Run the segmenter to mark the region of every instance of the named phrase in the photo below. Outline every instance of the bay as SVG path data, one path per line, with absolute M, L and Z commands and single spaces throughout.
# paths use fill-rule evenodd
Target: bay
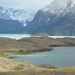
M 21 61 L 28 61 L 38 65 L 43 64 L 50 64 L 60 67 L 64 67 L 75 66 L 75 46 L 69 46 L 67 47 L 54 47 L 54 50 L 48 52 L 44 52 L 34 53 L 22 55 L 15 55 L 12 59 L 20 62 Z M 9 57 L 11 57 L 10 55 Z

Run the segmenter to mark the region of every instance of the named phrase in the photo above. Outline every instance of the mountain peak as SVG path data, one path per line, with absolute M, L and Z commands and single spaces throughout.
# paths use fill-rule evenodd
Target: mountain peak
M 47 11 L 53 14 L 58 14 L 63 12 L 68 6 L 68 4 L 71 8 L 72 7 L 75 5 L 75 0 L 54 0 L 53 2 L 42 9 L 43 12 L 46 12 Z

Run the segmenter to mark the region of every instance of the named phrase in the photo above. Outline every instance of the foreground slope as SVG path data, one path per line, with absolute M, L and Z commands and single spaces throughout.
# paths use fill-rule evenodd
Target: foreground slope
M 13 61 L 13 60 L 1 57 L 0 58 L 0 72 L 5 72 L 6 70 L 6 72 L 10 71 L 21 70 L 30 68 L 34 68 L 36 66 L 34 65 L 33 64 L 26 61 L 19 62 Z
M 18 62 L 5 58 L 0 57 L 0 75 L 75 75 L 75 67 L 61 68 L 56 68 L 50 69 L 52 68 L 49 69 L 36 66 L 33 64 L 28 62 L 22 61 L 24 62 Z

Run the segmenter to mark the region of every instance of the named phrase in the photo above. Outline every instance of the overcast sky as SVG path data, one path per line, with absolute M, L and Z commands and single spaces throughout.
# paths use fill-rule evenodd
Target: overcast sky
M 21 8 L 26 9 L 24 10 L 29 10 L 36 11 L 44 7 L 52 2 L 54 0 L 0 0 L 0 6 L 10 7 Z

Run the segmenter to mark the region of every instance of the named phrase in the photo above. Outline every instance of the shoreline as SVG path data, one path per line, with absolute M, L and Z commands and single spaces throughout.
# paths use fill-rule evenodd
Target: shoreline
M 33 50 L 29 50 L 23 51 L 25 50 L 13 51 L 5 51 L 7 50 L 3 51 L 0 51 L 0 57 L 7 56 L 13 54 L 13 55 L 17 55 L 20 54 L 18 55 L 28 54 L 40 52 L 45 52 L 54 50 L 52 49 L 54 48 L 50 49 L 45 49 Z

